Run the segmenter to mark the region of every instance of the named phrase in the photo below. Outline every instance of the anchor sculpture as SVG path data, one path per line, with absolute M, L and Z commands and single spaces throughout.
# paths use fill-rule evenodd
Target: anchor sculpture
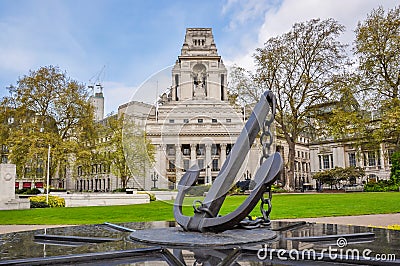
M 197 165 L 192 166 L 182 177 L 178 185 L 178 194 L 174 204 L 174 216 L 177 223 L 186 231 L 209 232 L 220 232 L 234 228 L 241 224 L 263 197 L 265 192 L 270 192 L 270 187 L 280 173 L 283 164 L 281 155 L 277 153 L 269 155 L 269 149 L 273 141 L 272 135 L 270 131 L 270 126 L 274 119 L 276 107 L 276 99 L 271 91 L 265 91 L 256 105 L 251 115 L 212 185 L 203 202 L 197 201 L 194 202 L 194 216 L 183 216 L 182 209 L 183 201 L 186 193 L 195 183 L 199 175 L 200 170 Z M 223 216 L 219 216 L 218 214 L 227 194 L 235 179 L 250 149 L 261 129 L 263 131 L 260 138 L 263 149 L 263 155 L 260 161 L 260 166 L 257 171 L 254 178 L 255 186 L 246 200 L 233 212 Z

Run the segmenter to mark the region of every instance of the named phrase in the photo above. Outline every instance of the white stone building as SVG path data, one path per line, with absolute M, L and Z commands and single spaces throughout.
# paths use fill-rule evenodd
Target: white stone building
M 184 43 L 180 54 L 172 71 L 171 86 L 170 91 L 162 96 L 157 107 L 146 105 L 147 110 L 142 103 L 132 102 L 119 108 L 119 111 L 136 116 L 135 122 L 145 124 L 145 130 L 152 143 L 156 146 L 155 165 L 149 168 L 145 177 L 135 177 L 134 187 L 149 189 L 153 187 L 162 188 L 174 188 L 186 170 L 195 163 L 201 168 L 198 184 L 211 184 L 217 175 L 230 150 L 240 133 L 244 125 L 242 112 L 241 108 L 236 108 L 229 104 L 227 94 L 227 70 L 218 54 L 212 33 L 211 28 L 189 28 L 186 32 Z M 251 149 L 251 160 L 243 163 L 243 170 L 252 173 L 256 170 L 259 154 L 258 148 Z M 147 116 L 146 120 L 141 122 L 137 121 L 141 117 Z M 154 177 L 158 177 L 158 181 L 154 181 Z
M 332 140 L 322 141 L 313 143 L 309 145 L 311 160 L 311 174 L 341 166 L 343 168 L 352 166 L 357 167 L 361 167 L 365 169 L 365 177 L 355 181 L 359 184 L 365 183 L 371 180 L 377 181 L 382 179 L 386 180 L 390 178 L 391 161 L 390 158 L 394 151 L 393 147 L 382 143 L 379 147 L 379 149 L 362 149 L 353 141 L 340 142 Z
M 217 51 L 211 28 L 188 28 L 185 37 L 181 52 L 172 70 L 170 91 L 161 96 L 157 106 L 140 102 L 134 101 L 121 105 L 118 110 L 118 115 L 124 114 L 132 118 L 135 123 L 142 126 L 156 149 L 154 165 L 146 167 L 144 176 L 136 176 L 129 181 L 128 186 L 140 189 L 149 190 L 153 188 L 170 189 L 176 188 L 177 183 L 188 168 L 196 163 L 201 169 L 198 184 L 211 184 L 216 177 L 221 167 L 244 126 L 245 118 L 241 108 L 233 106 L 228 102 L 227 85 L 227 70 Z M 310 155 L 308 147 L 308 139 L 299 138 L 296 147 L 296 157 L 295 182 L 297 190 L 304 186 L 315 187 L 310 174 Z M 74 189 L 103 190 L 112 190 L 120 186 L 119 181 L 110 173 L 97 172 L 96 167 L 92 177 L 78 178 Z M 257 139 L 244 163 L 237 179 L 243 181 L 245 172 L 248 177 L 253 176 L 258 167 L 261 150 Z M 287 163 L 288 146 L 283 139 L 277 138 L 276 147 Z M 85 186 L 80 186 L 81 178 Z

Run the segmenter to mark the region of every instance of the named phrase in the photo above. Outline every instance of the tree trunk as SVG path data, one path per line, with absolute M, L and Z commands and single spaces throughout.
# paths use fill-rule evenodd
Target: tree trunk
M 288 163 L 288 170 L 286 175 L 285 176 L 285 184 L 284 189 L 288 191 L 293 191 L 294 189 L 294 180 L 295 160 L 295 142 L 289 137 L 286 138 L 286 139 L 289 146 Z
M 126 182 L 127 184 L 126 180 L 127 181 L 125 176 L 121 176 L 121 182 L 123 190 L 125 187 L 126 189 Z

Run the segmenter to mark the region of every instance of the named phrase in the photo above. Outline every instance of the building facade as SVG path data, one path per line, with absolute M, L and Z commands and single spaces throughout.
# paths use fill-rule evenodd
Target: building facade
M 118 110 L 118 114 L 128 116 L 146 131 L 147 136 L 155 147 L 155 164 L 146 166 L 143 176 L 135 176 L 129 181 L 128 186 L 140 189 L 149 190 L 153 188 L 168 189 L 174 189 L 186 170 L 196 163 L 201 168 L 198 184 L 211 184 L 216 177 L 220 169 L 241 131 L 246 120 L 241 108 L 230 104 L 227 95 L 227 80 L 228 72 L 221 57 L 217 51 L 211 28 L 188 28 L 185 37 L 181 52 L 171 72 L 171 86 L 168 92 L 161 96 L 157 105 L 153 105 L 134 101 L 121 105 Z M 294 183 L 297 190 L 315 188 L 315 182 L 312 178 L 310 163 L 313 159 L 309 149 L 309 140 L 301 136 L 297 141 L 296 147 L 295 178 Z M 75 189 L 102 190 L 111 190 L 120 187 L 119 180 L 110 173 L 97 172 L 99 167 L 95 167 L 90 177 L 77 178 Z M 258 167 L 261 154 L 261 148 L 257 139 L 242 167 L 238 180 L 242 180 L 253 176 Z M 282 154 L 284 161 L 288 161 L 288 146 L 285 140 L 278 136 L 275 141 L 276 149 Z M 279 183 L 283 185 L 284 178 L 280 177 Z M 81 187 L 80 181 L 87 186 Z
M 139 110 L 141 103 L 133 102 L 119 109 L 123 113 L 136 116 L 135 122 L 144 125 L 147 136 L 156 147 L 155 158 L 155 164 L 147 171 L 146 176 L 134 178 L 134 187 L 142 188 L 147 190 L 153 188 L 174 189 L 186 170 L 196 163 L 201 170 L 197 184 L 211 184 L 216 177 L 220 169 L 245 124 L 241 108 L 234 107 L 228 102 L 227 91 L 227 69 L 217 51 L 211 28 L 188 28 L 186 33 L 181 52 L 172 70 L 170 91 L 161 96 L 158 106 Z M 251 173 L 255 171 L 259 157 L 259 150 L 256 146 L 251 149 L 249 159 L 243 163 L 243 172 L 247 171 Z
M 369 149 L 361 147 L 353 141 L 340 142 L 331 140 L 332 141 L 322 141 L 310 144 L 309 148 L 311 159 L 311 174 L 321 171 L 332 169 L 336 167 L 341 167 L 343 168 L 352 166 L 355 167 L 362 167 L 365 171 L 365 176 L 356 181 L 357 184 L 364 184 L 370 181 L 386 180 L 390 178 L 391 162 L 390 158 L 394 151 L 393 147 L 383 143 L 379 145 L 379 148 L 375 149 Z

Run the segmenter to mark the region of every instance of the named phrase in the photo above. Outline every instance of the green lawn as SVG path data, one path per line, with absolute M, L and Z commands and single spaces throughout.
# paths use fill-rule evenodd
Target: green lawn
M 274 194 L 273 199 L 273 210 L 271 215 L 272 219 L 335 216 L 390 213 L 395 213 L 400 212 L 400 193 L 395 192 L 381 193 L 358 193 L 336 194 Z M 156 201 L 149 204 L 145 204 L 122 206 L 88 207 L 17 210 L 9 211 L 0 211 L 0 224 L 91 224 L 107 222 L 119 223 L 120 222 L 131 222 L 173 220 L 172 201 Z M 220 214 L 225 214 L 234 210 L 245 198 L 245 196 L 229 196 L 225 201 Z M 184 207 L 184 213 L 192 215 L 193 211 L 191 204 L 195 198 L 187 198 L 185 203 L 189 205 Z M 258 206 L 252 215 L 259 216 Z

